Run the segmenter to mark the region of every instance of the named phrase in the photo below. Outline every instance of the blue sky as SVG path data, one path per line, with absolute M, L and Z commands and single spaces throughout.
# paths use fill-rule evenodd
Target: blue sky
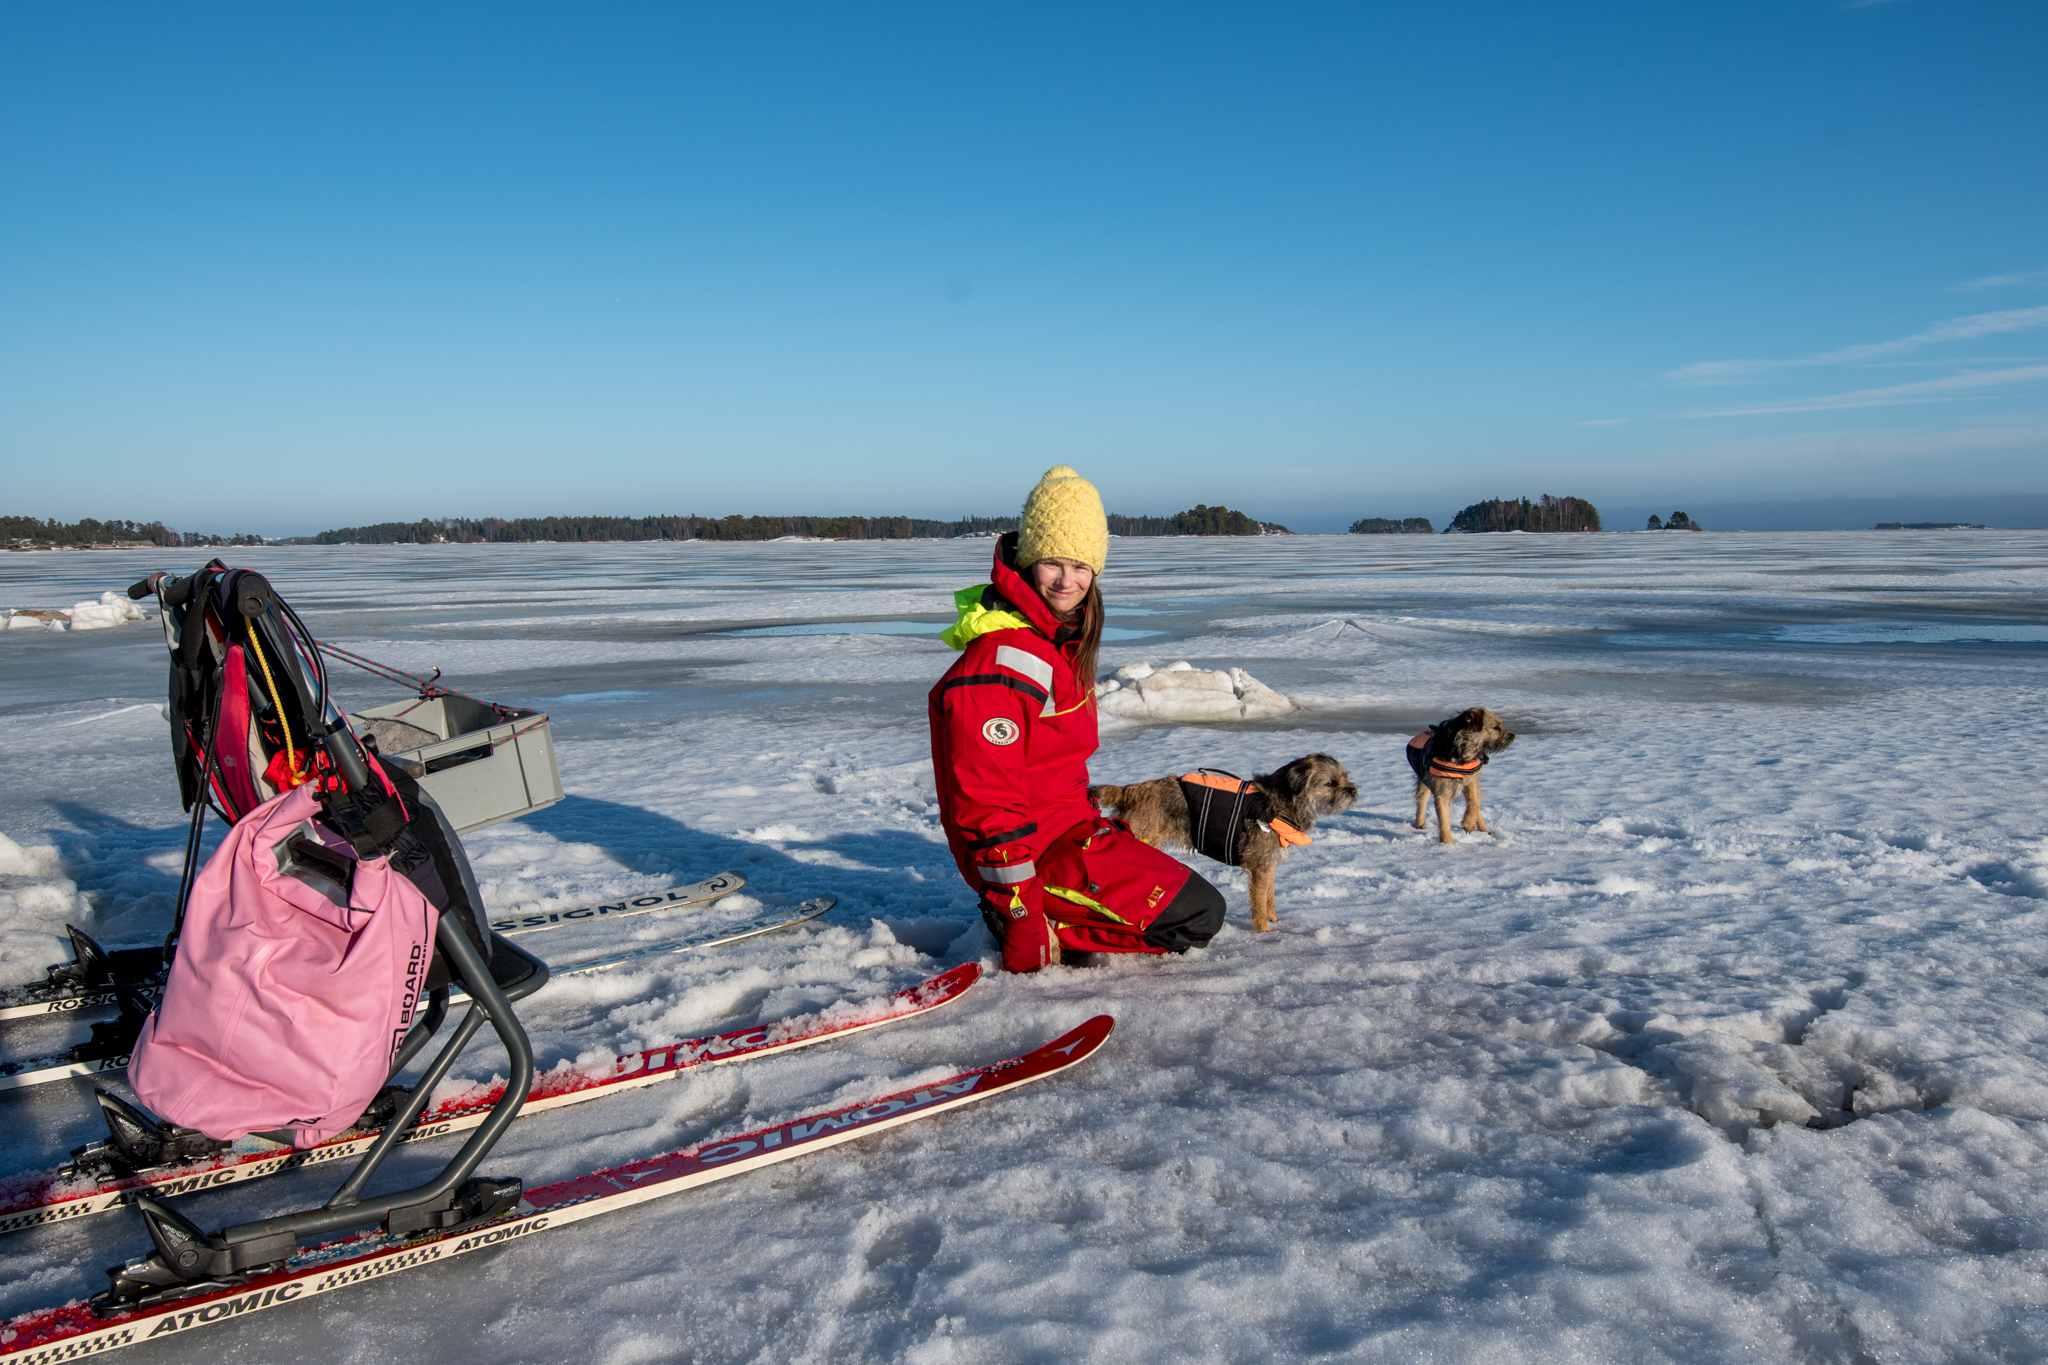
M 1050 463 L 1075 463 L 1130 513 L 1221 502 L 1305 530 L 1338 530 L 1359 515 L 1447 515 L 1477 497 L 1575 493 L 1611 509 L 1800 504 L 1847 496 L 2048 506 L 2048 6 L 2023 3 L 1628 3 L 1560 5 L 182 5 L 10 3 L 0 24 L 0 510 L 45 516 L 157 516 L 185 528 L 285 533 L 374 519 L 557 512 L 1002 513 Z

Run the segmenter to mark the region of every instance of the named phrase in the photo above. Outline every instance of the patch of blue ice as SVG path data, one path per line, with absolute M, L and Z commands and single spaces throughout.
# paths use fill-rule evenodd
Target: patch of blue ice
M 1621 633 L 1608 638 L 1610 643 L 1622 646 L 1676 648 L 1722 648 L 1734 642 L 1841 645 L 2048 644 L 2048 624 L 1902 621 L 1891 622 L 1867 621 L 1861 622 L 1825 622 L 1730 628 L 1724 631 L 1652 631 Z

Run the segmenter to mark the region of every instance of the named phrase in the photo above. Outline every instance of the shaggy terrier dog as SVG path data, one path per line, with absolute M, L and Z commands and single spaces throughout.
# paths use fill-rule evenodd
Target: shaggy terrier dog
M 1343 812 L 1353 804 L 1358 792 L 1342 765 L 1328 754 L 1314 753 L 1290 762 L 1273 773 L 1256 776 L 1248 783 L 1204 771 L 1125 786 L 1104 785 L 1090 788 L 1089 795 L 1099 807 L 1112 808 L 1140 839 L 1157 847 L 1193 850 L 1248 870 L 1253 928 L 1264 933 L 1277 921 L 1273 884 L 1279 860 L 1291 845 L 1307 844 L 1316 819 Z
M 1494 712 L 1476 706 L 1422 732 L 1408 741 L 1407 758 L 1416 775 L 1414 829 L 1427 829 L 1427 805 L 1433 796 L 1441 843 L 1452 843 L 1450 805 L 1452 797 L 1462 791 L 1465 807 L 1461 823 L 1463 830 L 1493 833 L 1482 817 L 1480 771 L 1492 755 L 1506 750 L 1516 737 Z

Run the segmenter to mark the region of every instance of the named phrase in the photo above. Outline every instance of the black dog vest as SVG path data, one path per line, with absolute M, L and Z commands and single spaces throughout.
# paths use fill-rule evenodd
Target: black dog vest
M 1284 845 L 1306 845 L 1312 840 L 1284 819 L 1273 817 L 1267 797 L 1256 785 L 1219 770 L 1202 769 L 1178 778 L 1189 812 L 1189 835 L 1197 852 L 1230 866 L 1242 866 L 1241 839 L 1244 821 L 1252 819 L 1268 826 Z

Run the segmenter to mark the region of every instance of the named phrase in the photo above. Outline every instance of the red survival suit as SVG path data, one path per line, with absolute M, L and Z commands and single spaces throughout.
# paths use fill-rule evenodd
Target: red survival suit
M 1163 953 L 1170 948 L 1148 941 L 1144 930 L 1189 880 L 1190 869 L 1134 837 L 1122 823 L 1104 817 L 1087 796 L 1087 761 L 1099 745 L 1093 689 L 1074 678 L 1077 629 L 1064 625 L 1012 564 L 1016 535 L 998 540 L 991 582 L 955 594 L 960 620 L 941 637 L 963 653 L 928 695 L 931 743 L 941 821 L 960 872 L 980 897 L 984 915 L 1001 941 L 1003 966 L 1012 971 L 1032 971 L 1051 962 L 1053 934 L 1063 948 L 1087 951 Z

